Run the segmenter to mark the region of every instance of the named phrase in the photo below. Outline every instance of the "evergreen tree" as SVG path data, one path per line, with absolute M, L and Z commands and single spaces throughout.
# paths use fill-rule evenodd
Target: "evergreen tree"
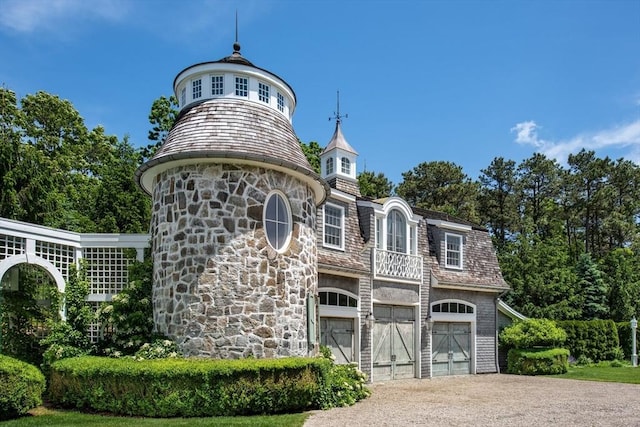
M 583 253 L 579 258 L 577 263 L 576 272 L 578 279 L 578 288 L 583 300 L 582 318 L 585 320 L 602 319 L 606 319 L 609 313 L 607 302 L 607 286 L 597 265 L 588 253 Z

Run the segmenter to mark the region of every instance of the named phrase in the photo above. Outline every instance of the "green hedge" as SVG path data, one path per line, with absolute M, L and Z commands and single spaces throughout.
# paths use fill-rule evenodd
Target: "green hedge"
M 550 375 L 566 373 L 568 369 L 568 362 L 569 350 L 560 348 L 554 348 L 552 349 L 511 349 L 508 353 L 508 373 L 522 375 Z
M 42 395 L 45 389 L 45 378 L 38 368 L 25 362 L 6 356 L 0 354 L 0 420 L 18 417 L 25 414 L 30 410 L 42 404 Z
M 567 337 L 564 347 L 569 349 L 571 356 L 577 359 L 582 358 L 587 358 L 594 362 L 621 358 L 620 345 L 616 324 L 611 320 L 593 320 L 589 321 L 557 321 L 558 326 L 565 330 Z
M 67 407 L 83 408 L 120 414 L 155 417 L 184 417 L 261 414 L 300 411 L 324 406 L 321 400 L 323 392 L 330 386 L 331 361 L 321 358 L 250 359 L 232 360 L 190 359 L 164 359 L 140 361 L 86 356 L 61 360 L 52 364 L 48 397 L 56 404 Z

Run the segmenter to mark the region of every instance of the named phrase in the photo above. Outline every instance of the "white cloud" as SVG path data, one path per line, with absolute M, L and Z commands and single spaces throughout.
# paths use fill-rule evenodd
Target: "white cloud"
M 626 150 L 624 157 L 637 163 L 640 161 L 640 119 L 632 122 L 593 132 L 579 134 L 567 140 L 551 141 L 541 139 L 537 133 L 538 126 L 533 120 L 516 124 L 510 131 L 516 133 L 515 142 L 534 146 L 547 157 L 556 159 L 562 164 L 566 163 L 569 154 L 574 154 L 583 149 L 597 151 L 604 151 L 603 155 L 607 155 L 606 151 L 611 149 Z
M 517 136 L 515 141 L 520 144 L 531 145 L 536 147 L 540 147 L 544 146 L 545 142 L 538 137 L 537 129 L 538 125 L 533 121 L 525 121 L 517 124 L 509 130 L 512 132 L 515 132 Z
M 128 8 L 127 3 L 122 0 L 1 0 L 0 4 L 0 26 L 19 33 L 48 32 L 67 29 L 70 24 L 91 19 L 95 19 L 111 21 L 117 21 L 126 15 Z

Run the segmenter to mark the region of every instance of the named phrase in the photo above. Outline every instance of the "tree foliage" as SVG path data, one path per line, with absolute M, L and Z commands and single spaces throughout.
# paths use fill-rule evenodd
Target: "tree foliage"
M 365 197 L 369 197 L 373 199 L 377 199 L 389 197 L 393 194 L 393 183 L 382 173 L 376 173 L 372 171 L 362 171 L 357 178 L 361 195 Z
M 299 143 L 303 153 L 309 162 L 311 166 L 316 173 L 320 174 L 321 170 L 320 157 L 324 149 L 315 141 L 310 141 L 309 143 L 305 143 L 299 140 Z

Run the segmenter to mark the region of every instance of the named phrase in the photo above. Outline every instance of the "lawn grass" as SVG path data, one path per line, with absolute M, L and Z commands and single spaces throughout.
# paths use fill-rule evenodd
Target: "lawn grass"
M 8 421 L 0 422 L 0 427 L 16 427 L 47 426 L 51 427 L 74 426 L 109 427 L 134 425 L 138 427 L 157 426 L 196 426 L 218 427 L 223 426 L 282 427 L 301 427 L 310 414 L 303 413 L 261 416 L 231 417 L 187 418 L 152 418 L 124 417 L 90 414 L 73 411 L 48 409 L 41 407 L 32 411 L 31 415 Z
M 582 380 L 610 382 L 628 383 L 635 384 L 640 384 L 640 367 L 635 368 L 628 365 L 618 367 L 606 366 L 606 365 L 581 366 L 570 366 L 567 373 L 553 376 L 555 378 L 562 378 Z

